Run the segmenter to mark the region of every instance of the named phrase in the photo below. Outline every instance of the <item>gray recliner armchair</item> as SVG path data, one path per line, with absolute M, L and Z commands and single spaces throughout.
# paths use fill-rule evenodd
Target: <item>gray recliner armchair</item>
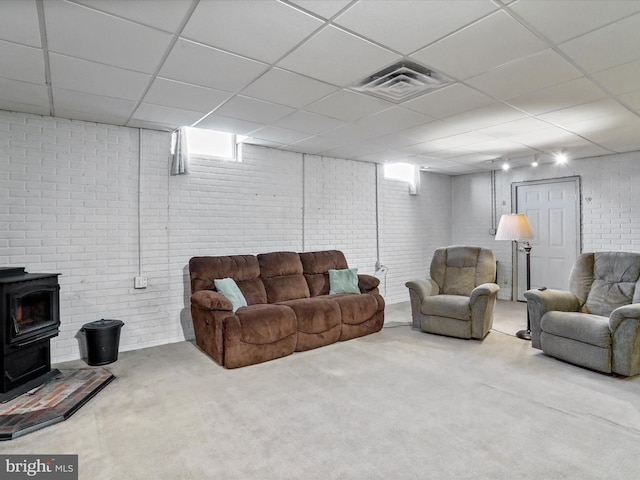
M 546 354 L 568 362 L 602 372 L 630 376 L 640 373 L 640 254 L 627 252 L 598 252 L 581 254 L 577 259 L 570 274 L 569 291 L 547 289 L 542 291 L 533 289 L 525 292 L 530 317 L 532 346 L 541 350 Z
M 450 246 L 437 249 L 434 253 L 430 267 L 430 278 L 406 282 L 410 295 L 413 321 L 412 326 L 425 332 L 461 338 L 483 339 L 492 327 L 494 309 L 499 286 L 495 283 L 496 265 L 494 254 L 490 249 L 473 246 Z

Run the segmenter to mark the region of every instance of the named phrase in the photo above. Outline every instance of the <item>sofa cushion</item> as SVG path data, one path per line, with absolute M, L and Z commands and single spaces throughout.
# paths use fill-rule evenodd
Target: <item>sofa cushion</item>
M 261 275 L 269 303 L 276 303 L 294 299 L 310 297 L 309 289 L 303 274 L 302 264 L 298 254 L 294 252 L 272 252 L 274 253 L 259 254 L 257 257 L 260 268 Z
M 247 302 L 241 291 L 234 280 L 231 278 L 226 278 L 222 279 L 215 279 L 214 284 L 218 292 L 228 299 L 232 304 L 232 311 L 236 311 L 239 307 L 247 306 Z
M 370 319 L 378 312 L 379 304 L 376 296 L 367 294 L 339 294 L 321 298 L 329 298 L 334 301 L 339 305 L 341 312 L 341 318 L 343 324 L 355 325 L 360 324 Z
M 543 332 L 553 335 L 570 339 L 600 347 L 609 348 L 611 345 L 611 333 L 609 327 L 609 319 L 603 316 L 574 312 L 551 311 L 544 314 L 541 320 L 541 328 Z
M 243 342 L 256 345 L 262 345 L 276 342 L 289 336 L 296 334 L 296 318 L 292 309 L 283 305 L 270 305 L 254 305 L 240 308 L 236 313 L 240 323 L 242 331 L 241 338 Z
M 640 255 L 630 255 L 625 252 L 595 252 L 594 259 L 593 282 L 586 301 L 585 311 L 596 315 L 609 316 L 613 310 L 621 306 L 631 304 L 633 300 L 637 282 L 640 277 Z
M 330 289 L 329 293 L 333 295 L 339 293 L 361 293 L 358 284 L 358 279 L 357 268 L 351 268 L 347 269 L 336 270 L 330 269 L 328 273 L 329 277 Z
M 330 286 L 328 271 L 331 269 L 338 270 L 349 268 L 343 252 L 336 250 L 330 250 L 328 251 L 306 252 L 299 254 L 300 259 L 303 266 L 303 272 L 307 282 L 311 297 L 329 294 Z
M 301 299 L 290 300 L 280 303 L 289 307 L 295 312 L 297 321 L 297 331 L 305 333 L 321 333 L 341 324 L 341 314 L 340 309 L 337 303 L 328 298 L 305 298 Z
M 436 316 L 445 317 L 469 321 L 471 320 L 471 315 L 470 298 L 458 295 L 448 295 L 442 294 L 425 298 L 422 302 L 420 310 L 422 314 Z
M 233 256 L 206 256 L 190 258 L 189 267 L 192 293 L 202 290 L 215 290 L 214 279 L 233 278 L 246 300 L 248 305 L 267 303 L 267 297 L 265 289 L 260 276 L 260 268 L 257 258 L 252 255 L 237 255 Z

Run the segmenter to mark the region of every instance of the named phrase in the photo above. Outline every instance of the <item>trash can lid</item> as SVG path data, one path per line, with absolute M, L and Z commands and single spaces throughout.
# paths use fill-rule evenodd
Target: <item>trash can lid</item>
M 96 330 L 119 327 L 125 324 L 121 320 L 109 319 L 102 319 L 82 325 L 84 329 L 92 330 Z

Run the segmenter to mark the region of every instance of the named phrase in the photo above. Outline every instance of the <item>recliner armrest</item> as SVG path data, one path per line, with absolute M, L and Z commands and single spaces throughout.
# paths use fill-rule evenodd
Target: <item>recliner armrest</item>
M 617 373 L 622 375 L 631 376 L 640 373 L 640 304 L 636 303 L 619 307 L 610 314 L 609 325 L 612 336 L 612 370 Z
M 541 328 L 540 326 L 541 320 L 544 314 L 549 311 L 577 312 L 580 308 L 580 301 L 574 294 L 568 291 L 549 289 L 543 290 L 534 289 L 523 292 L 527 301 L 527 306 L 530 322 L 532 347 L 541 349 L 540 338 Z
M 472 290 L 470 294 L 470 304 L 474 304 L 478 297 L 485 295 L 489 295 L 496 294 L 501 289 L 498 285 L 494 283 L 486 283 L 479 285 Z
M 422 300 L 427 297 L 439 294 L 439 285 L 433 280 L 429 278 L 423 279 L 410 281 L 406 282 L 405 286 L 409 288 L 410 291 L 415 292 L 419 299 Z
M 191 304 L 203 310 L 212 310 L 233 311 L 233 306 L 230 300 L 229 300 L 220 293 L 209 290 L 200 290 L 191 295 Z

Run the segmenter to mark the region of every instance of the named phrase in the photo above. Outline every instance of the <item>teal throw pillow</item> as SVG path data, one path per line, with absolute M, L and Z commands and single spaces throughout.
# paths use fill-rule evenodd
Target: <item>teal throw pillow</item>
M 358 281 L 357 268 L 348 268 L 350 269 L 334 270 L 330 269 L 329 272 L 330 294 L 345 293 L 360 293 L 360 290 L 358 286 Z
M 215 286 L 219 293 L 220 293 L 229 300 L 231 301 L 233 308 L 234 313 L 239 307 L 247 306 L 247 302 L 239 288 L 236 283 L 232 278 L 225 278 L 223 279 L 215 279 L 214 282 Z

